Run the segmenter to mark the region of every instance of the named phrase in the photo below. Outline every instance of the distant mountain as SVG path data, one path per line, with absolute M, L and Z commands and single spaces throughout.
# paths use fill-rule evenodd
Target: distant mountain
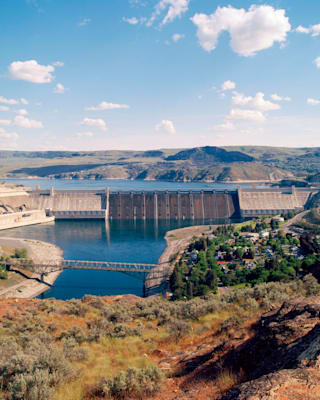
M 142 151 L 118 150 L 88 151 L 49 151 L 45 152 L 7 151 L 0 151 L 0 176 L 7 177 L 48 177 L 66 179 L 133 179 L 154 180 L 223 182 L 240 181 L 266 181 L 277 182 L 284 179 L 303 181 L 309 176 L 309 183 L 320 181 L 320 148 L 292 148 L 257 146 L 232 146 L 226 147 L 206 146 L 186 149 L 162 149 Z
M 237 151 L 228 151 L 224 149 L 218 147 L 208 146 L 203 147 L 193 148 L 188 150 L 184 150 L 177 153 L 166 158 L 167 161 L 172 161 L 189 160 L 193 162 L 216 162 L 220 163 L 247 162 L 251 162 L 255 161 L 255 158 L 244 153 Z

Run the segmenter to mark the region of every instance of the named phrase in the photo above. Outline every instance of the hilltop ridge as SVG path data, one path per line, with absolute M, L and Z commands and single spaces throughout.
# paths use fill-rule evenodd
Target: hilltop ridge
M 238 181 L 279 181 L 283 179 L 306 178 L 320 172 L 320 153 L 319 148 L 286 148 L 251 146 L 218 147 L 214 146 L 205 146 L 186 149 L 165 149 L 141 151 L 120 151 L 116 150 L 104 151 L 52 151 L 38 152 L 0 151 L 0 174 L 4 177 L 42 177 L 76 179 L 131 179 L 154 180 L 223 182 Z

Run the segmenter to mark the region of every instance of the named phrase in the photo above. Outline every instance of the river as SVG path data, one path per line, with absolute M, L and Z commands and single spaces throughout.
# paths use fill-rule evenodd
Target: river
M 42 190 L 50 189 L 52 187 L 58 190 L 69 190 L 104 189 L 108 186 L 112 192 L 123 191 L 178 191 L 221 190 L 235 189 L 240 186 L 243 187 L 252 187 L 252 183 L 218 183 L 196 182 L 183 182 L 161 181 L 128 180 L 75 180 L 53 179 L 40 178 L 36 179 L 23 179 L 12 178 L 0 180 L 10 183 L 23 185 L 35 189 L 38 184 Z M 262 183 L 257 183 L 257 187 L 264 187 L 267 185 Z
M 161 221 L 157 223 L 152 220 L 121 221 L 113 220 L 109 222 L 102 220 L 57 220 L 55 223 L 36 225 L 8 230 L 2 236 L 35 239 L 49 242 L 57 245 L 63 250 L 65 259 L 80 260 L 153 263 L 157 262 L 166 245 L 164 238 L 165 233 L 169 230 L 190 225 L 221 223 L 225 221 Z M 135 276 L 130 276 L 123 273 L 117 272 L 86 270 L 66 270 L 58 277 L 53 288 L 44 293 L 42 297 L 54 297 L 59 299 L 82 298 L 85 294 L 102 295 L 110 295 L 131 293 L 139 296 L 143 296 L 143 282 Z M 108 187 L 113 191 L 124 190 L 185 190 L 232 189 L 235 185 L 225 184 L 188 183 L 132 181 L 118 181 L 114 180 L 104 181 L 82 181 L 38 179 L 32 179 L 18 180 L 7 180 L 12 183 L 20 183 L 34 188 L 38 183 L 44 189 L 52 186 L 57 189 L 92 189 Z

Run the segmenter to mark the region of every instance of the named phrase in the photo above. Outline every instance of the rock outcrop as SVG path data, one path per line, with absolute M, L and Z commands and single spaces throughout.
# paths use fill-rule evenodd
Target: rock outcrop
M 235 388 L 229 393 L 222 397 L 221 400 L 293 400 L 320 399 L 320 297 L 311 297 L 306 299 L 299 299 L 285 302 L 279 310 L 263 315 L 255 328 L 256 332 L 254 337 L 227 355 L 224 362 L 236 370 L 242 370 L 246 377 L 246 382 Z

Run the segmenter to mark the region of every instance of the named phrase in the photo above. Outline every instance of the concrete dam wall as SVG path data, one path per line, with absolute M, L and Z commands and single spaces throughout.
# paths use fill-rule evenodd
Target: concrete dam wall
M 132 193 L 111 193 L 109 197 L 109 218 L 114 219 L 161 219 L 168 220 L 173 219 L 177 220 L 186 219 L 211 219 L 230 218 L 239 215 L 239 208 L 236 193 L 220 193 L 212 192 L 154 192 Z
M 122 219 L 161 219 L 168 220 L 173 219 L 177 220 L 182 219 L 218 219 L 238 217 L 240 213 L 237 192 L 217 192 L 213 191 L 193 192 L 126 192 L 110 193 L 107 188 L 105 191 L 34 191 L 30 193 L 29 204 L 32 209 L 46 209 L 57 218 L 99 218 Z
M 169 220 L 195 219 L 199 220 L 210 219 L 224 219 L 228 218 L 265 216 L 303 210 L 318 189 L 303 188 L 299 189 L 295 188 L 248 188 L 229 191 L 169 192 L 124 192 L 110 193 L 108 188 L 104 190 L 82 190 L 77 191 L 67 190 L 52 190 L 42 191 L 38 190 L 29 192 L 28 201 L 28 206 L 32 209 L 47 210 L 47 214 L 64 219 L 94 219 L 98 218 L 122 220 L 136 219 Z

